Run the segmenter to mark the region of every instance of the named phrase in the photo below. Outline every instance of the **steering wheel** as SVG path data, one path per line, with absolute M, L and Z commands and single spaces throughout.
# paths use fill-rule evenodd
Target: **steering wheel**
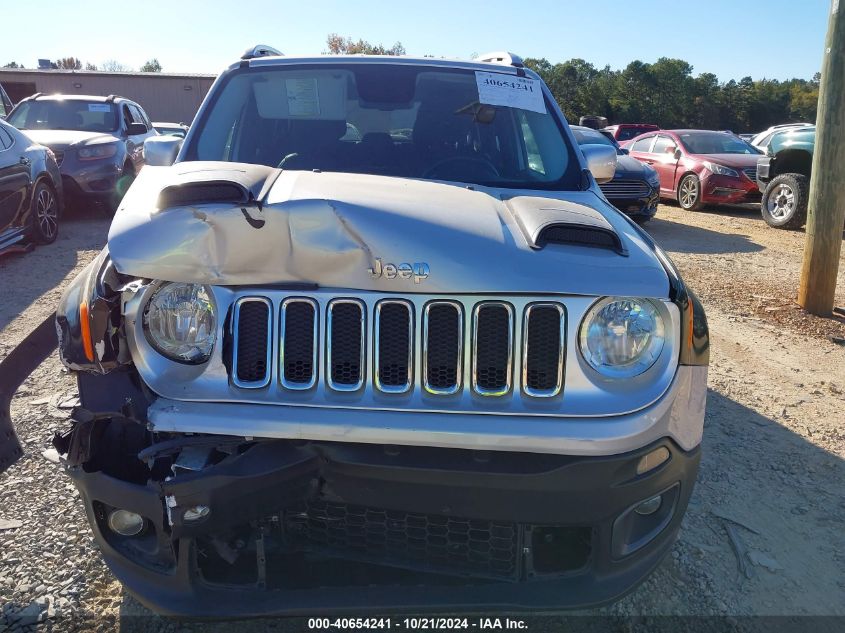
M 443 166 L 455 163 L 465 163 L 480 167 L 488 173 L 494 179 L 498 179 L 502 176 L 495 165 L 487 159 L 479 157 L 463 156 L 452 156 L 438 161 L 424 172 L 423 178 L 436 178 L 436 171 Z

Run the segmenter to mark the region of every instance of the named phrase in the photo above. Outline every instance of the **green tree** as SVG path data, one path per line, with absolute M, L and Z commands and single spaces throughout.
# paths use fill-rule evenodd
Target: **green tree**
M 143 64 L 140 68 L 140 72 L 162 72 L 162 67 L 157 58 L 152 58 Z
M 82 68 L 82 63 L 78 58 L 72 57 L 66 57 L 60 59 L 55 62 L 55 67 L 59 69 L 78 70 Z
M 404 55 L 406 51 L 403 45 L 397 41 L 391 48 L 385 48 L 382 44 L 374 45 L 362 39 L 354 41 L 349 37 L 341 36 L 335 33 L 328 34 L 326 42 L 328 50 L 328 54 L 354 54 L 377 55 Z
M 25 68 L 23 66 L 16 63 L 16 62 L 12 61 L 4 65 L 2 68 L 11 69 L 21 69 Z

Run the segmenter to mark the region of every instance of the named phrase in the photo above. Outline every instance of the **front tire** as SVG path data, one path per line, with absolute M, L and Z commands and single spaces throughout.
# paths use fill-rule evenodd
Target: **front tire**
M 681 180 L 678 187 L 678 200 L 679 204 L 684 210 L 693 211 L 699 211 L 703 206 L 701 191 L 701 182 L 695 174 L 687 174 Z
M 56 240 L 58 233 L 59 202 L 55 192 L 52 187 L 42 181 L 36 185 L 33 195 L 27 236 L 30 241 L 43 245 L 52 243 Z
M 761 203 L 761 213 L 764 220 L 770 227 L 790 229 L 799 228 L 805 224 L 809 198 L 809 178 L 801 174 L 788 173 L 779 175 L 770 181 L 763 195 Z

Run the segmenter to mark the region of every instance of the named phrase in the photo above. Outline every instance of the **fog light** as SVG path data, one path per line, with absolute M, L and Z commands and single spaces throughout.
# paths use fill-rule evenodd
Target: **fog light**
M 111 511 L 108 517 L 108 525 L 111 530 L 123 536 L 134 536 L 140 533 L 144 526 L 144 518 L 138 514 L 127 510 L 119 509 Z
M 660 509 L 662 502 L 662 497 L 658 495 L 643 502 L 635 507 L 635 512 L 640 515 L 645 516 L 652 515 Z
M 183 520 L 186 522 L 190 522 L 197 521 L 207 516 L 210 512 L 210 507 L 203 505 L 199 505 L 187 508 L 183 514 Z
M 640 475 L 656 468 L 669 459 L 670 455 L 669 450 L 665 447 L 660 447 L 642 457 L 637 464 L 636 473 Z

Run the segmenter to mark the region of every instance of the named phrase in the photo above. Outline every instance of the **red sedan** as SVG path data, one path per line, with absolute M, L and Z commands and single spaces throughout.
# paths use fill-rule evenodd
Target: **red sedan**
M 698 130 L 662 130 L 637 136 L 628 147 L 631 156 L 653 167 L 659 173 L 661 198 L 677 200 L 681 207 L 688 210 L 697 210 L 708 204 L 734 204 L 760 201 L 760 194 L 756 181 L 756 166 L 760 151 L 730 132 Z

